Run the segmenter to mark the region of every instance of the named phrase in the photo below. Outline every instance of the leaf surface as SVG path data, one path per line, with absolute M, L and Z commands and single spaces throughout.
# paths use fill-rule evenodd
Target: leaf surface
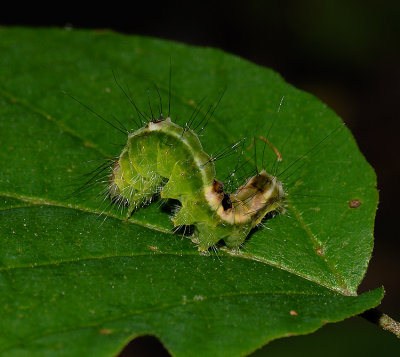
M 374 173 L 359 151 L 350 133 L 332 111 L 312 96 L 287 84 L 276 73 L 215 49 L 197 48 L 171 42 L 99 31 L 36 30 L 1 28 L 0 33 L 0 158 L 1 165 L 0 190 L 0 332 L 0 354 L 10 356 L 28 355 L 33 356 L 115 355 L 133 337 L 145 334 L 156 335 L 174 356 L 231 356 L 248 354 L 274 338 L 312 332 L 327 322 L 339 321 L 380 304 L 382 288 L 357 296 L 356 291 L 365 273 L 373 246 L 373 224 L 377 201 Z M 246 148 L 243 156 L 279 175 L 287 193 L 286 212 L 269 219 L 249 237 L 240 252 L 219 251 L 208 256 L 200 255 L 189 239 L 173 233 L 168 214 L 156 202 L 139 210 L 126 222 L 122 210 L 104 198 L 108 177 L 103 171 L 104 186 L 86 184 L 87 189 L 75 196 L 70 195 L 82 175 L 108 159 L 118 156 L 127 138 L 72 99 L 76 98 L 101 116 L 116 124 L 115 117 L 132 132 L 139 117 L 114 80 L 113 73 L 143 112 L 149 112 L 148 89 L 159 88 L 164 114 L 171 102 L 171 119 L 184 125 L 203 97 L 214 103 L 226 88 L 222 101 L 200 138 L 206 152 L 212 153 L 247 136 L 264 136 L 282 153 L 283 161 L 277 166 L 275 153 L 267 148 L 255 154 Z M 229 177 L 239 158 L 235 156 L 216 162 L 218 179 Z M 151 106 L 156 112 L 158 96 L 150 95 Z M 361 202 L 358 208 L 349 207 L 352 200 Z M 172 64 L 171 92 L 169 88 L 170 59 Z M 205 115 L 208 106 L 202 106 L 200 114 Z

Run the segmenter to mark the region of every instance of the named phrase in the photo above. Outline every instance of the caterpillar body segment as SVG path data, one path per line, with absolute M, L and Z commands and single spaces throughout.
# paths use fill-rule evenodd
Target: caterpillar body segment
M 225 193 L 221 182 L 216 179 L 214 161 L 204 151 L 196 133 L 189 129 L 179 127 L 168 118 L 151 121 L 144 127 L 129 135 L 127 143 L 113 169 L 110 181 L 109 193 L 112 199 L 129 205 L 128 216 L 136 209 L 149 202 L 158 192 L 162 198 L 179 200 L 182 208 L 171 218 L 175 226 L 195 225 L 193 241 L 198 244 L 199 251 L 205 251 L 223 239 L 228 247 L 234 249 L 239 247 L 244 241 L 252 228 L 259 224 L 265 215 L 272 211 L 280 211 L 284 194 L 281 183 L 273 176 L 263 170 L 251 178 L 234 193 Z

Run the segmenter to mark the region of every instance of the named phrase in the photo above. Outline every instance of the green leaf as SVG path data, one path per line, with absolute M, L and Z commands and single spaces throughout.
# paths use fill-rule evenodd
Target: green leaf
M 377 201 L 374 173 L 359 151 L 349 131 L 341 127 L 341 121 L 330 109 L 310 95 L 288 85 L 276 73 L 215 49 L 199 48 L 148 38 L 121 35 L 105 31 L 78 31 L 74 30 L 2 28 L 0 32 L 0 197 L 0 317 L 0 354 L 7 356 L 46 356 L 115 355 L 135 336 L 149 334 L 157 336 L 174 356 L 231 356 L 248 354 L 274 338 L 312 332 L 327 322 L 339 321 L 378 305 L 384 290 L 379 289 L 357 296 L 356 291 L 365 273 L 373 246 L 373 224 Z M 184 124 L 203 97 L 213 102 L 227 89 L 219 107 L 201 137 L 206 152 L 213 153 L 247 135 L 265 136 L 281 152 L 283 160 L 278 169 L 287 193 L 287 212 L 270 219 L 248 239 L 240 253 L 222 249 L 217 254 L 201 255 L 189 239 L 173 233 L 168 215 L 157 202 L 138 210 L 128 222 L 123 219 L 123 212 L 105 198 L 104 186 L 88 186 L 82 194 L 70 197 L 78 177 L 102 162 L 93 160 L 118 156 L 127 138 L 63 93 L 69 94 L 112 122 L 115 116 L 132 131 L 136 113 L 113 79 L 113 70 L 120 84 L 132 93 L 138 106 L 144 111 L 149 111 L 147 89 L 159 88 L 165 113 L 171 96 L 171 118 Z M 270 172 L 276 165 L 276 155 L 267 147 L 263 154 L 246 151 L 245 156 L 266 164 Z M 218 178 L 223 179 L 233 172 L 238 157 L 217 161 Z M 158 100 L 154 93 L 150 98 L 155 109 Z M 171 93 L 169 87 L 170 62 L 172 66 Z M 352 199 L 362 204 L 351 209 Z

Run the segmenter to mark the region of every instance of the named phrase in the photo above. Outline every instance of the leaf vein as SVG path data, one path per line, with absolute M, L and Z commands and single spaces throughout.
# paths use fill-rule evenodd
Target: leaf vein
M 129 318 L 137 315 L 167 310 L 183 306 L 205 303 L 206 301 L 232 298 L 257 295 L 285 295 L 289 296 L 293 295 L 308 296 L 326 296 L 322 294 L 290 291 L 291 292 L 283 291 L 278 291 L 274 292 L 268 291 L 257 291 L 251 292 L 243 291 L 238 293 L 223 294 L 205 297 L 201 300 L 193 299 L 188 299 L 179 303 L 166 304 L 156 307 L 145 309 L 140 309 L 128 313 L 124 315 L 103 320 L 90 324 L 64 329 L 57 331 L 50 331 L 47 333 L 24 337 L 23 340 L 11 345 L 0 351 L 2 353 L 13 349 L 18 346 L 25 345 L 29 342 L 32 342 L 41 338 L 53 335 L 88 329 L 99 328 L 106 323 L 115 322 Z
M 94 143 L 89 141 L 85 139 L 81 136 L 75 131 L 63 123 L 59 121 L 49 114 L 31 104 L 20 99 L 14 96 L 3 89 L 0 88 L 0 95 L 7 99 L 10 103 L 19 105 L 29 110 L 33 113 L 37 114 L 41 117 L 57 126 L 63 131 L 86 144 L 85 146 L 90 148 L 105 156 L 109 157 L 103 150 Z
M 291 210 L 295 215 L 297 220 L 301 225 L 301 226 L 306 233 L 309 238 L 310 238 L 313 245 L 315 254 L 317 254 L 316 251 L 322 246 L 318 242 L 313 234 L 310 229 L 304 221 L 299 213 L 295 207 L 289 203 L 287 203 Z M 325 254 L 320 255 L 325 262 L 340 286 L 341 286 L 341 292 L 347 295 L 354 295 L 347 286 L 342 278 L 339 273 L 329 261 Z

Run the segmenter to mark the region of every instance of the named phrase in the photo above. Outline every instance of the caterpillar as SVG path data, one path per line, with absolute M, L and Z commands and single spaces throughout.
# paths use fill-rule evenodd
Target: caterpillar
M 181 206 L 171 219 L 175 227 L 193 225 L 194 229 L 192 241 L 198 245 L 198 251 L 205 252 L 222 239 L 230 250 L 239 248 L 254 227 L 258 225 L 268 213 L 282 211 L 285 194 L 282 184 L 275 176 L 268 173 L 263 169 L 249 179 L 233 193 L 224 192 L 224 184 L 216 178 L 214 160 L 204 151 L 196 132 L 187 127 L 182 127 L 173 122 L 169 116 L 165 118 L 161 115 L 158 119 L 153 118 L 143 127 L 129 134 L 127 142 L 112 169 L 108 190 L 110 198 L 115 202 L 121 202 L 128 206 L 127 218 L 137 209 L 151 201 L 155 195 L 159 194 L 161 198 L 178 200 Z

